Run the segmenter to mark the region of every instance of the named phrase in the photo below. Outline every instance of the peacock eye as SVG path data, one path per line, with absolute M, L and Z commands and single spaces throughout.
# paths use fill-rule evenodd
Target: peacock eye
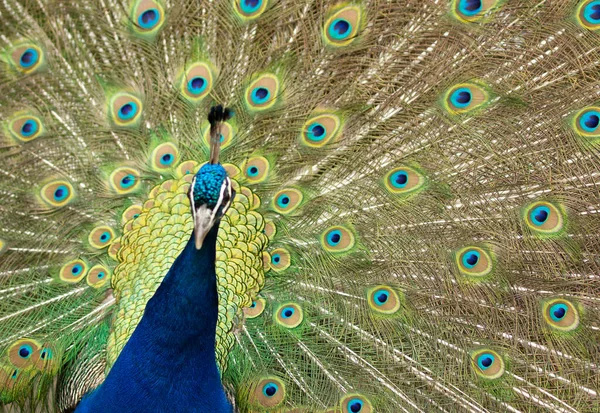
M 70 283 L 76 283 L 80 281 L 85 275 L 88 269 L 87 264 L 82 260 L 77 259 L 75 260 L 69 261 L 62 266 L 59 272 L 59 276 L 61 280 Z
M 204 78 L 200 76 L 197 76 L 189 80 L 188 85 L 188 90 L 192 95 L 196 96 L 200 94 L 205 91 L 208 85 L 208 81 Z
M 272 107 L 279 101 L 279 91 L 280 83 L 278 78 L 274 74 L 268 73 L 264 74 L 260 75 L 247 87 L 245 95 L 245 100 L 248 110 L 252 112 L 256 112 L 263 111 Z
M 27 344 L 28 345 L 24 345 L 19 348 L 18 353 L 21 358 L 26 359 L 30 358 L 32 353 L 33 353 L 33 350 L 31 346 Z
M 456 252 L 456 261 L 459 270 L 463 275 L 481 277 L 489 274 L 493 269 L 493 264 L 494 264 L 491 253 L 488 249 L 475 246 L 470 246 L 461 249 Z
M 281 380 L 275 377 L 264 377 L 266 378 L 259 379 L 254 389 L 250 395 L 250 402 L 254 405 L 263 409 L 272 409 L 282 403 L 285 397 L 285 385 Z
M 133 3 L 130 16 L 131 22 L 130 26 L 134 34 L 135 34 L 141 37 L 152 38 L 156 35 L 164 23 L 165 19 L 163 7 L 159 1 L 149 0 L 138 0 Z
M 323 31 L 324 39 L 327 45 L 335 47 L 345 46 L 353 42 L 359 33 L 361 24 L 362 9 L 358 6 L 351 5 L 343 7 L 332 14 L 326 21 Z
M 404 196 L 415 193 L 424 187 L 425 179 L 423 175 L 414 169 L 406 166 L 394 168 L 384 176 L 383 182 L 385 189 L 391 194 Z
M 179 157 L 179 153 L 177 148 L 173 143 L 167 142 L 157 146 L 153 151 L 150 160 L 151 165 L 153 169 L 157 172 L 161 172 L 169 169 L 174 166 L 177 161 Z
M 68 182 L 64 180 L 55 180 L 43 186 L 40 192 L 41 199 L 50 207 L 61 207 L 66 205 L 72 201 L 74 197 L 74 193 L 72 185 Z
M 483 378 L 490 379 L 496 379 L 502 376 L 505 370 L 504 362 L 501 356 L 496 352 L 490 349 L 481 349 L 471 353 L 471 359 L 474 370 L 476 374 Z
M 276 322 L 283 327 L 290 328 L 294 328 L 298 326 L 302 323 L 304 315 L 302 309 L 298 304 L 294 303 L 289 303 L 279 307 L 279 308 L 276 312 Z
M 531 230 L 536 233 L 543 236 L 551 236 L 560 233 L 564 226 L 564 217 L 560 207 L 556 204 L 548 202 L 541 201 L 539 202 L 535 202 L 525 207 L 524 211 L 526 223 Z
M 87 284 L 92 287 L 99 288 L 107 284 L 110 274 L 108 269 L 102 265 L 96 265 L 90 269 L 86 277 Z
M 580 25 L 590 30 L 597 30 L 600 26 L 600 1 L 596 0 L 587 0 L 580 3 L 577 14 L 577 20 Z
M 355 244 L 354 234 L 347 228 L 340 226 L 334 226 L 324 232 L 321 237 L 321 246 L 327 251 L 335 253 L 346 252 L 351 250 Z
M 453 0 L 452 5 L 452 11 L 454 16 L 459 20 L 463 22 L 474 22 L 482 18 L 491 10 L 496 6 L 499 0 Z
M 286 249 L 282 248 L 278 248 L 273 250 L 271 254 L 271 259 L 270 268 L 276 272 L 280 272 L 285 270 L 290 267 L 291 263 L 291 255 Z
M 371 309 L 378 313 L 386 315 L 391 315 L 397 313 L 401 306 L 402 301 L 401 300 L 400 294 L 390 287 L 383 285 L 375 286 L 369 289 L 367 294 L 368 302 Z
M 579 325 L 579 312 L 573 303 L 565 299 L 559 298 L 544 301 L 542 307 L 544 319 L 549 326 L 556 330 L 567 332 L 576 329 Z
M 462 83 L 454 86 L 447 91 L 444 100 L 445 109 L 451 114 L 461 114 L 470 112 L 484 105 L 490 101 L 488 92 L 480 85 L 473 83 Z
M 358 394 L 350 394 L 344 396 L 341 401 L 341 411 L 344 413 L 373 413 L 373 408 L 369 400 L 365 396 Z
M 303 199 L 303 195 L 302 192 L 293 188 L 286 188 L 276 193 L 273 198 L 275 202 L 273 203 L 272 207 L 275 211 L 284 215 L 290 214 L 293 211 L 300 205 Z
M 138 19 L 138 23 L 141 28 L 149 30 L 155 27 L 158 23 L 160 19 L 160 12 L 157 8 L 153 8 L 144 11 L 140 13 Z
M 266 301 L 262 298 L 257 298 L 257 299 L 253 301 L 250 307 L 244 308 L 244 314 L 246 318 L 251 319 L 255 318 L 259 316 L 263 313 L 264 310 L 266 305 Z
M 259 183 L 264 181 L 268 178 L 270 169 L 270 165 L 267 159 L 261 156 L 257 156 L 249 159 L 241 165 L 241 169 L 243 172 L 247 180 L 251 183 Z
M 249 21 L 255 19 L 261 15 L 265 11 L 268 4 L 268 0 L 234 0 L 234 9 L 239 18 L 244 21 Z
M 300 138 L 302 144 L 306 146 L 315 148 L 324 146 L 329 142 L 337 138 L 341 129 L 341 119 L 336 115 L 327 113 L 323 113 L 307 119 L 302 129 L 302 134 Z
M 130 193 L 137 189 L 140 183 L 139 175 L 138 171 L 132 168 L 126 167 L 122 167 L 114 170 L 111 174 L 109 178 L 109 185 L 113 191 L 114 191 L 118 194 L 125 194 Z
M 31 356 L 38 351 L 40 347 L 39 343 L 31 339 L 24 338 L 26 339 L 20 339 L 16 341 L 9 347 L 7 352 L 8 356 L 8 361 L 15 367 L 19 369 L 25 368 L 30 366 L 36 360 Z

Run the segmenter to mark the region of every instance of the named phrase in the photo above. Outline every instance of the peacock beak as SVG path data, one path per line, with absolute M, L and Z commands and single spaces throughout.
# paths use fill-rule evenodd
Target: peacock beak
M 216 216 L 210 208 L 206 205 L 200 205 L 200 207 L 196 208 L 194 216 L 194 236 L 195 246 L 197 250 L 201 249 L 205 238 L 208 233 L 214 225 L 216 220 Z

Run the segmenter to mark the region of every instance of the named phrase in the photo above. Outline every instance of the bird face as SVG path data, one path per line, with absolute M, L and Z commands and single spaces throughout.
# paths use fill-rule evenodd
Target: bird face
M 194 221 L 194 228 L 195 246 L 197 250 L 201 249 L 204 239 L 213 226 L 218 223 L 229 207 L 235 195 L 231 182 L 224 168 L 219 164 L 204 164 L 195 176 L 191 184 L 189 194 L 190 202 L 192 209 L 192 214 Z

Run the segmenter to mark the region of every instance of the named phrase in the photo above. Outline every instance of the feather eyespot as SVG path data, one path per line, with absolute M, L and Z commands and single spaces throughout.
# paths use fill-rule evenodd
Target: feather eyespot
M 164 143 L 159 145 L 153 150 L 151 157 L 151 161 L 152 169 L 157 172 L 161 172 L 170 169 L 176 165 L 179 157 L 179 153 L 177 148 L 174 144 L 169 142 Z
M 131 13 L 132 27 L 134 33 L 140 36 L 152 38 L 156 35 L 164 23 L 165 19 L 164 10 L 163 6 L 159 2 L 151 0 L 137 0 L 133 5 Z
M 323 37 L 327 45 L 335 47 L 340 47 L 349 45 L 355 40 L 363 25 L 362 19 L 363 11 L 359 6 L 352 5 L 348 5 L 336 11 L 326 20 L 323 32 Z
M 69 283 L 77 283 L 83 279 L 87 273 L 88 267 L 85 261 L 78 259 L 67 262 L 63 265 L 59 272 L 59 278 L 63 281 Z
M 384 186 L 386 190 L 392 194 L 403 195 L 413 194 L 422 189 L 425 183 L 425 177 L 415 169 L 405 166 L 398 167 L 391 170 L 384 176 Z
M 24 143 L 29 142 L 41 136 L 44 131 L 44 128 L 40 118 L 30 115 L 23 115 L 13 118 L 9 123 L 9 131 L 12 137 L 16 139 L 20 143 Z
M 246 105 L 249 111 L 254 112 L 260 112 L 268 109 L 274 106 L 279 99 L 280 80 L 274 74 L 266 73 L 261 75 L 246 88 L 245 99 Z
M 321 236 L 321 244 L 324 249 L 329 252 L 338 253 L 350 251 L 355 246 L 355 238 L 353 232 L 342 226 L 333 226 L 324 232 Z
M 280 306 L 277 310 L 275 314 L 275 319 L 278 324 L 283 327 L 292 329 L 298 327 L 302 323 L 304 316 L 302 308 L 298 304 L 292 303 L 288 303 Z
M 291 255 L 286 249 L 282 248 L 277 248 L 271 252 L 270 256 L 271 256 L 270 268 L 276 272 L 280 272 L 285 270 L 290 267 L 291 263 Z
M 120 195 L 130 193 L 136 190 L 140 183 L 140 175 L 138 171 L 132 168 L 128 167 L 121 167 L 114 170 L 111 174 L 109 178 L 109 187 L 115 192 Z
M 248 307 L 244 308 L 243 312 L 244 312 L 246 318 L 251 319 L 255 318 L 261 315 L 264 311 L 266 305 L 266 301 L 262 298 L 258 298 L 254 300 L 253 301 L 250 307 Z
M 384 285 L 380 285 L 370 288 L 367 293 L 368 302 L 371 309 L 379 313 L 388 315 L 395 314 L 401 307 L 401 303 L 402 303 L 400 295 L 393 289 Z
M 336 115 L 329 113 L 323 113 L 310 117 L 304 124 L 300 138 L 302 144 L 308 147 L 317 148 L 322 147 L 328 143 L 337 139 L 342 128 L 342 124 L 340 118 Z
M 495 351 L 490 349 L 484 348 L 471 353 L 471 360 L 472 366 L 476 374 L 481 377 L 487 379 L 496 379 L 502 376 L 505 371 L 504 359 Z
M 581 110 L 574 115 L 572 125 L 574 130 L 577 134 L 585 137 L 596 138 L 600 137 L 600 107 L 591 106 Z M 600 6 L 600 0 L 599 2 L 599 8 Z
M 286 188 L 279 191 L 273 196 L 272 209 L 279 213 L 283 215 L 289 214 L 299 207 L 302 202 L 303 198 L 302 192 L 296 189 L 292 188 Z
M 266 9 L 268 4 L 268 0 L 233 0 L 233 6 L 236 13 L 242 20 L 247 21 L 253 20 L 260 16 Z
M 61 207 L 70 203 L 74 198 L 74 190 L 72 185 L 67 180 L 55 180 L 44 185 L 40 192 L 40 197 L 44 203 L 51 207 Z
M 9 360 L 13 366 L 19 369 L 22 369 L 30 366 L 37 362 L 37 353 L 41 345 L 35 340 L 24 338 L 26 339 L 20 339 L 14 342 L 8 349 L 8 356 Z
M 88 237 L 88 241 L 91 247 L 95 249 L 102 249 L 110 245 L 115 237 L 115 233 L 112 228 L 103 225 L 95 228 L 91 231 Z
M 9 54 L 12 65 L 20 72 L 26 74 L 31 74 L 41 69 L 44 63 L 44 54 L 41 48 L 31 43 L 26 43 L 15 47 Z
M 181 91 L 185 99 L 192 103 L 196 104 L 200 102 L 211 92 L 215 75 L 214 69 L 212 67 L 208 62 L 196 62 L 188 67 L 181 79 Z
M 462 114 L 470 112 L 484 105 L 490 101 L 488 92 L 480 85 L 473 83 L 463 83 L 454 86 L 447 91 L 444 98 L 444 106 L 447 111 L 452 114 Z
M 575 305 L 571 302 L 565 299 L 559 298 L 552 299 L 542 302 L 542 308 L 543 318 L 550 327 L 556 330 L 566 332 L 574 330 L 579 326 L 580 317 L 579 312 Z
M 373 413 L 373 408 L 371 402 L 364 396 L 360 394 L 346 394 L 342 399 L 340 403 L 341 408 L 343 413 Z
M 250 402 L 254 405 L 270 409 L 278 406 L 284 401 L 286 392 L 284 383 L 277 377 L 268 376 L 257 381 L 256 385 L 250 395 Z
M 264 181 L 268 178 L 270 167 L 269 161 L 265 158 L 261 156 L 256 156 L 249 159 L 242 164 L 240 169 L 245 177 L 249 183 L 259 183 Z
M 499 0 L 453 0 L 452 5 L 452 12 L 457 19 L 463 22 L 474 22 L 481 19 L 490 11 L 495 7 Z
M 135 205 L 135 204 L 130 206 L 123 212 L 121 220 L 122 225 L 126 224 L 130 221 L 136 218 L 140 215 L 142 211 L 142 207 L 139 205 Z
M 564 212 L 558 204 L 542 201 L 538 201 L 526 206 L 523 211 L 527 226 L 535 233 L 542 236 L 554 236 L 560 233 L 563 229 L 565 222 Z
M 581 1 L 577 9 L 576 18 L 578 23 L 583 27 L 587 29 L 592 31 L 600 29 L 600 0 L 584 0 L 586 1 Z
M 86 280 L 88 285 L 94 288 L 99 288 L 107 284 L 111 274 L 107 268 L 102 265 L 96 265 L 90 269 L 87 275 Z
M 469 246 L 460 249 L 455 253 L 456 263 L 460 272 L 465 275 L 470 276 L 482 277 L 489 274 L 493 268 L 493 261 L 491 253 L 486 249 L 475 246 Z
M 129 93 L 122 92 L 117 94 L 111 99 L 109 107 L 110 108 L 109 113 L 110 120 L 115 127 L 134 127 L 138 125 L 141 117 L 142 109 L 142 103 L 140 99 Z

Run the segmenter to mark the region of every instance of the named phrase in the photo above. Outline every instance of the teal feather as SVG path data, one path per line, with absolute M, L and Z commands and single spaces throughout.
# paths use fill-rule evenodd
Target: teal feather
M 600 2 L 593 0 L 552 2 L 487 0 L 407 1 L 169 1 L 155 0 L 78 2 L 5 0 L 0 5 L 0 400 L 5 411 L 68 411 L 106 378 L 120 353 L 115 341 L 126 340 L 137 324 L 118 325 L 145 307 L 191 234 L 191 213 L 186 184 L 209 158 L 212 130 L 205 117 L 216 103 L 231 107 L 236 115 L 221 126 L 221 159 L 238 195 L 219 227 L 226 235 L 216 240 L 218 289 L 217 360 L 222 384 L 239 412 L 310 412 L 515 411 L 600 412 L 600 277 L 599 160 Z M 174 357 L 163 365 L 179 365 Z

